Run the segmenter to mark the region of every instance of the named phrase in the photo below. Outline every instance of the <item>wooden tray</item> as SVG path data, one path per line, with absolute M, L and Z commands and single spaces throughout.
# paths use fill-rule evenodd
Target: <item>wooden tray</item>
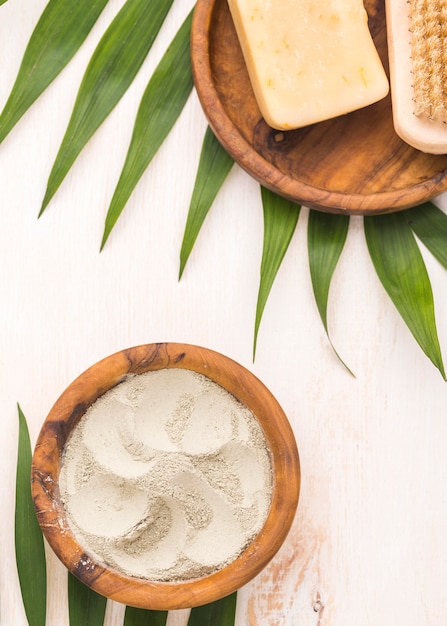
M 300 129 L 283 133 L 272 129 L 264 122 L 256 102 L 226 0 L 197 0 L 192 27 L 191 52 L 194 79 L 199 98 L 211 128 L 222 145 L 241 167 L 259 182 L 273 191 L 295 202 L 327 212 L 357 214 L 377 214 L 401 210 L 428 200 L 447 189 L 447 155 L 428 155 L 414 149 L 403 142 L 395 133 L 393 127 L 390 97 L 358 111 Z M 369 17 L 369 27 L 385 67 L 388 71 L 385 17 L 384 4 L 377 0 L 366 0 L 365 4 Z

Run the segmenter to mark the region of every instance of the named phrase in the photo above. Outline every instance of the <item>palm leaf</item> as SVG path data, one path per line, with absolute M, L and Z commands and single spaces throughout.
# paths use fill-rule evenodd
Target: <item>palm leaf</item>
M 257 302 L 254 334 L 253 357 L 255 358 L 258 333 L 265 306 L 276 276 L 296 228 L 301 207 L 294 203 L 281 197 L 261 186 L 261 193 L 264 217 L 264 236 L 260 275 L 260 282 Z
M 46 616 L 46 592 L 47 582 L 45 552 L 43 536 L 36 518 L 31 491 L 31 467 L 32 455 L 29 434 L 26 419 L 19 405 L 18 407 L 19 427 L 18 454 L 16 481 L 15 536 L 16 561 L 22 598 L 29 626 L 45 626 Z
M 126 608 L 123 626 L 166 626 L 167 619 L 168 615 L 168 611 L 156 611 L 140 609 L 127 606 Z
M 99 595 L 80 581 L 70 573 L 68 575 L 68 592 L 69 614 L 69 620 L 70 626 L 103 626 L 106 608 L 107 599 L 103 596 Z
M 101 251 L 133 190 L 180 114 L 192 89 L 193 85 L 189 48 L 192 10 L 180 28 L 157 67 L 144 93 L 139 107 L 127 156 L 106 217 L 105 227 L 101 247 Z
M 93 134 L 113 109 L 129 87 L 145 59 L 170 8 L 173 0 L 127 0 L 101 39 L 89 63 L 79 89 L 72 114 L 49 178 L 40 214 L 42 213 L 59 187 L 77 157 Z
M 76 2 L 65 0 L 50 0 L 42 14 L 31 36 L 26 49 L 14 84 L 8 99 L 0 116 L 0 143 L 5 138 L 18 121 L 35 101 L 62 70 L 78 50 L 100 15 L 108 0 L 80 0 Z
M 329 335 L 327 319 L 327 311 L 329 292 L 331 281 L 346 240 L 350 221 L 349 216 L 332 214 L 311 210 L 309 214 L 308 225 L 308 254 L 311 279 L 314 294 L 319 313 L 329 341 L 337 357 L 352 375 L 351 371 L 341 359 L 334 347 Z
M 232 159 L 217 140 L 210 128 L 207 126 L 202 147 L 198 169 L 190 205 L 181 248 L 179 278 L 181 278 L 188 259 L 204 221 L 223 183 L 227 177 L 234 163 Z
M 445 373 L 438 338 L 435 317 L 433 295 L 430 280 L 422 256 L 404 213 L 395 213 L 364 218 L 364 227 L 367 244 L 371 259 L 381 282 L 411 332 L 423 351 L 438 369 L 445 380 Z
M 439 262 L 447 269 L 447 215 L 432 203 L 429 202 L 405 211 L 405 216 L 408 223 L 416 235 Z
M 237 594 L 235 591 L 234 593 L 222 599 L 209 604 L 193 608 L 191 611 L 187 626 L 234 626 L 235 618 Z

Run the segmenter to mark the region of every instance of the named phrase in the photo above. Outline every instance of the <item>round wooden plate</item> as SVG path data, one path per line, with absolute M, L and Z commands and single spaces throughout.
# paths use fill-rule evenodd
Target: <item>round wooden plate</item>
M 447 189 L 447 155 L 428 155 L 414 149 L 402 141 L 394 132 L 390 97 L 358 111 L 294 131 L 280 132 L 272 129 L 264 122 L 256 102 L 226 0 L 197 0 L 192 27 L 191 54 L 195 86 L 209 124 L 219 141 L 240 166 L 264 186 L 295 202 L 327 212 L 357 214 L 377 214 L 401 210 L 429 200 Z M 370 29 L 384 66 L 388 72 L 385 15 L 385 9 L 382 0 L 365 0 Z

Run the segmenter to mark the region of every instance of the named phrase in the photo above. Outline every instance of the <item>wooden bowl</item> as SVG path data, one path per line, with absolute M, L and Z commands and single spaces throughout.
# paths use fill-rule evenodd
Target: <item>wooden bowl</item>
M 32 466 L 32 492 L 38 520 L 44 534 L 54 552 L 69 570 L 84 583 L 99 593 L 121 603 L 145 609 L 164 610 L 186 608 L 208 603 L 232 593 L 256 576 L 275 554 L 285 539 L 293 520 L 299 496 L 300 480 L 299 458 L 293 433 L 284 412 L 267 388 L 251 373 L 233 360 L 211 350 L 190 345 L 171 343 L 161 343 L 138 346 L 121 351 L 106 358 L 89 368 L 70 384 L 53 406 L 41 429 L 34 452 Z M 251 410 L 260 423 L 270 452 L 273 475 L 272 501 L 264 526 L 249 546 L 237 558 L 224 568 L 205 577 L 178 582 L 157 582 L 125 575 L 99 562 L 78 543 L 68 525 L 58 483 L 64 446 L 72 430 L 89 407 L 104 393 L 125 380 L 127 376 L 165 368 L 182 368 L 198 372 L 211 379 L 227 390 Z
M 429 200 L 447 189 L 447 156 L 428 155 L 416 150 L 405 143 L 394 133 L 390 97 L 358 111 L 294 131 L 278 132 L 264 122 L 256 102 L 226 0 L 197 0 L 192 27 L 191 46 L 192 67 L 197 93 L 211 128 L 222 145 L 238 164 L 260 183 L 274 192 L 297 203 L 328 212 L 360 215 L 385 213 L 404 209 Z M 364 0 L 369 17 L 369 27 L 385 68 L 388 72 L 385 13 L 383 0 Z

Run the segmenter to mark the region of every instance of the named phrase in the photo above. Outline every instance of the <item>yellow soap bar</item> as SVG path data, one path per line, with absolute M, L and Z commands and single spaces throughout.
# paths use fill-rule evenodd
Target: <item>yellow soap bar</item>
M 281 130 L 297 128 L 335 117 L 369 105 L 385 97 L 389 90 L 389 83 L 370 33 L 362 0 L 228 0 L 229 6 L 246 63 L 254 93 L 263 117 L 271 127 Z

